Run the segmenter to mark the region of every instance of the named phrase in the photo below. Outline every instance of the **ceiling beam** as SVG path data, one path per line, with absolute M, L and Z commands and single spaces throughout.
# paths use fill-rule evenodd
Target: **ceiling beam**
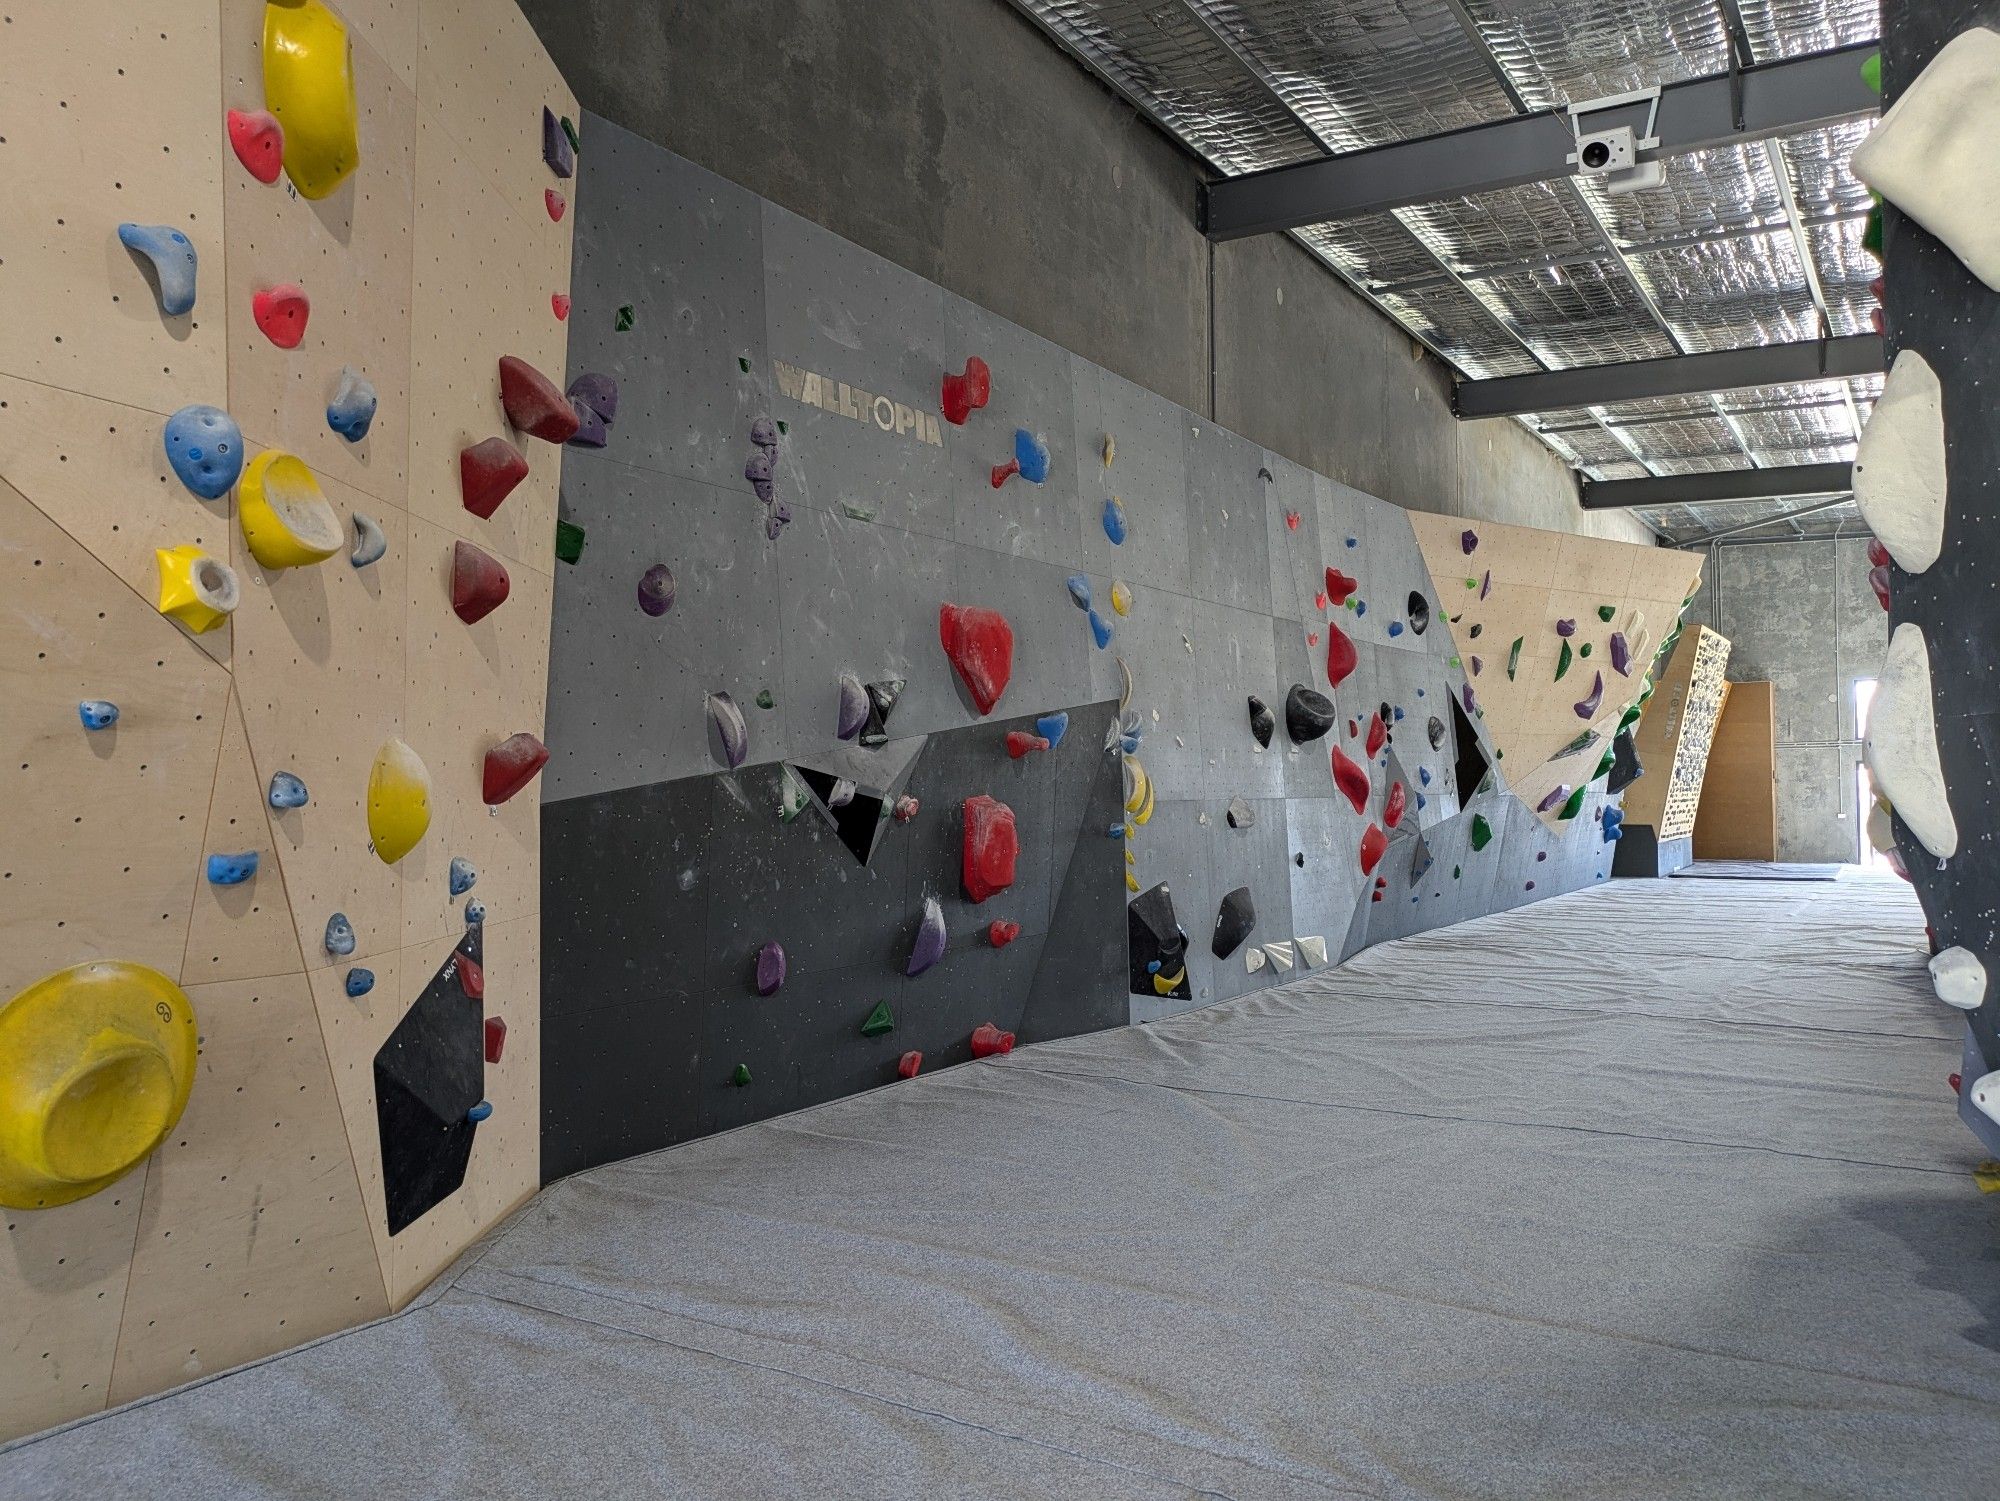
M 1462 419 L 1522 415 L 1680 395 L 1701 395 L 1750 388 L 1882 373 L 1886 369 L 1882 337 L 1868 333 L 1819 341 L 1803 341 L 1459 382 L 1453 392 L 1454 411 Z
M 1852 465 L 1848 463 L 1822 463 L 1607 481 L 1583 480 L 1580 500 L 1584 510 L 1624 509 L 1675 504 L 1697 504 L 1817 495 L 1846 496 L 1852 489 Z
M 1231 178 L 1200 188 L 1197 222 L 1211 240 L 1224 241 L 1570 175 L 1574 138 L 1566 115 L 1550 111 Z M 1876 113 L 1881 102 L 1860 78 L 1861 63 L 1879 47 L 1871 42 L 1722 75 L 1663 86 L 1657 125 L 1661 146 L 1646 159 L 1787 135 Z M 1646 123 L 1644 104 L 1592 117 L 1593 127 Z

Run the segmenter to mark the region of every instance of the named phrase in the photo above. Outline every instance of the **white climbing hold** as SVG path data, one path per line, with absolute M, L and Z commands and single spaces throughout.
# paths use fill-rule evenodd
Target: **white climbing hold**
M 1978 1110 L 1996 1123 L 2000 1123 L 2000 1070 L 1982 1076 L 1971 1083 L 1967 1096 Z
M 1866 760 L 1878 788 L 1916 838 L 1935 856 L 1948 859 L 1957 852 L 1958 834 L 1945 787 L 1937 745 L 1927 644 L 1919 627 L 1907 621 L 1895 628 L 1869 714 Z
M 1963 947 L 1955 946 L 1944 950 L 1930 959 L 1929 968 L 1937 998 L 1960 1010 L 1974 1010 L 1982 1004 L 1986 996 L 1987 976 L 1984 966 L 1975 954 Z
M 1327 961 L 1327 948 L 1324 936 L 1303 936 L 1296 939 L 1300 957 L 1310 967 L 1322 967 Z
M 1264 968 L 1267 962 L 1267 957 L 1262 948 L 1255 945 L 1249 945 L 1245 950 L 1246 972 L 1253 973 L 1257 972 Z
M 1289 941 L 1280 941 L 1263 946 L 1273 968 L 1281 972 L 1288 972 L 1294 968 L 1295 960 L 1292 946 Z
M 2000 184 L 1992 144 L 2000 135 L 2000 34 L 1975 26 L 1959 33 L 1938 52 L 1855 152 L 1851 164 L 1855 176 L 1942 241 L 1988 287 L 2000 292 L 2000 217 L 1993 211 Z
M 1853 467 L 1854 498 L 1871 530 L 1906 572 L 1922 573 L 1936 562 L 1942 548 L 1947 498 L 1947 484 L 1941 383 L 1919 352 L 1906 348 L 1897 355 L 1878 400 L 1860 435 Z

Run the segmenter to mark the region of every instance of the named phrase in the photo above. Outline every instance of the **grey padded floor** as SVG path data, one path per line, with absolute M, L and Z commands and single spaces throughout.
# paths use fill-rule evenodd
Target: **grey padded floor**
M 1788 863 L 1742 860 L 1698 860 L 1672 871 L 1676 878 L 1799 881 L 1834 881 L 1850 874 L 1860 874 L 1860 868 L 1834 863 Z
M 1230 1496 L 1235 1497 L 1989 1496 L 2000 1410 L 2000 1197 L 1982 1198 L 1968 1173 L 1979 1154 L 1946 1093 L 1958 1026 L 1928 991 L 1918 908 L 1900 882 L 1866 877 L 1821 884 L 1629 880 L 1367 951 L 1343 968 L 1168 1022 L 1035 1047 L 571 1179 L 545 1192 L 405 1315 L 0 1452 L 4 1497 Z

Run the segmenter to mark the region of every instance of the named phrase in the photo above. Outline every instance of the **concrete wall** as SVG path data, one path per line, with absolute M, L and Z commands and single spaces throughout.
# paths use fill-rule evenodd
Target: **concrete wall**
M 1582 514 L 1567 466 L 1512 421 L 1460 424 L 1448 412 L 1449 372 L 1292 242 L 1277 235 L 1211 249 L 1192 222 L 1198 165 L 1058 49 L 1004 0 L 786 0 L 524 0 L 524 8 L 585 106 L 1095 363 L 1329 477 L 1407 507 L 1644 542 L 1651 536 L 1625 517 Z
M 1861 752 L 1854 711 L 1854 683 L 1877 674 L 1887 643 L 1887 620 L 1868 587 L 1865 538 L 1719 548 L 1704 566 L 1705 587 L 1692 609 L 1733 642 L 1728 674 L 1731 681 L 1769 680 L 1776 684 L 1779 859 L 1789 861 L 1853 861 L 1859 848 L 1856 770 Z

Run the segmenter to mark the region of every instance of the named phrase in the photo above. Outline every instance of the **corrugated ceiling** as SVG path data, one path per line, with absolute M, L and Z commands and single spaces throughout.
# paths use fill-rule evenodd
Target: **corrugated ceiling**
M 1468 378 L 1487 377 L 1814 338 L 1867 332 L 1875 264 L 1859 247 L 1869 199 L 1846 165 L 1866 127 L 1860 123 L 1669 158 L 1662 188 L 1612 197 L 1595 180 L 1566 178 L 1298 229 L 1294 237 Z M 1236 175 L 1727 70 L 1730 45 L 1726 7 L 1717 0 L 1606 0 L 1586 9 L 1569 0 L 1013 0 L 1149 115 L 1223 175 Z M 1601 479 L 1852 459 L 1858 422 L 1880 388 L 1880 377 L 1536 415 L 1522 420 L 1583 473 Z M 1755 63 L 1868 41 L 1880 25 L 1874 0 L 1736 0 Z M 1675 541 L 1798 507 L 1787 500 L 1646 512 L 1647 522 Z M 1776 526 L 1830 535 L 1843 523 L 1838 510 Z

